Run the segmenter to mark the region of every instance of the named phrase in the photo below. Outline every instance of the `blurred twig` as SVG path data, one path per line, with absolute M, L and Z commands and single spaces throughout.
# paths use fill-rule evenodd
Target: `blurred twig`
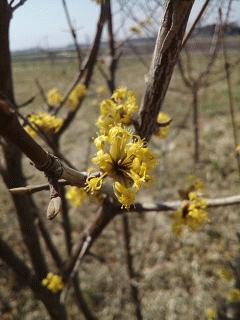
M 73 26 L 69 12 L 66 1 L 64 0 L 62 0 L 62 2 L 65 14 L 69 28 L 70 31 L 72 36 L 75 47 L 75 48 L 77 55 L 78 62 L 79 66 L 79 70 L 81 67 L 81 62 L 82 60 L 80 47 L 77 40 L 77 36 L 75 28 Z
M 138 287 L 136 282 L 133 261 L 133 257 L 131 251 L 131 232 L 130 232 L 128 216 L 125 214 L 123 214 L 122 217 L 123 232 L 124 240 L 125 251 L 127 268 L 128 275 L 130 283 L 130 286 L 132 301 L 135 307 L 135 315 L 137 320 L 142 320 L 143 318 L 141 308 L 142 310 Z
M 235 149 L 235 153 L 237 162 L 239 177 L 240 175 L 240 158 L 239 154 L 236 149 L 238 145 L 238 137 L 235 112 L 234 101 L 232 90 L 231 79 L 231 75 L 229 71 L 229 66 L 227 50 L 225 43 L 225 39 L 224 34 L 222 16 L 222 11 L 220 7 L 219 11 L 220 25 L 220 34 L 221 38 L 222 48 L 224 63 L 224 68 L 226 76 L 227 86 L 228 92 L 229 106 L 231 118 L 232 127 L 233 131 L 233 136 Z

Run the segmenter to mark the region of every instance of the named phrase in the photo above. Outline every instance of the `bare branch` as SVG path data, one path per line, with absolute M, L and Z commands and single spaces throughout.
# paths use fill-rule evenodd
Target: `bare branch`
M 156 119 L 160 110 L 168 88 L 175 64 L 176 64 L 182 43 L 182 39 L 184 34 L 188 19 L 194 1 L 183 1 L 177 0 L 175 1 L 166 1 L 166 7 L 162 25 L 159 31 L 156 43 L 147 83 L 139 114 L 139 120 L 136 128 L 138 133 L 148 141 L 156 128 Z
M 182 201 L 171 201 L 167 202 L 162 202 L 155 204 L 150 205 L 146 204 L 136 203 L 134 207 L 130 210 L 132 211 L 141 212 L 155 212 L 168 211 L 172 211 L 177 210 L 182 203 Z M 219 198 L 206 199 L 206 204 L 208 208 L 221 207 L 235 205 L 239 205 L 240 203 L 240 195 L 233 195 L 235 196 L 231 196 Z
M 79 66 L 79 70 L 81 67 L 81 60 L 82 60 L 80 47 L 77 40 L 77 35 L 72 23 L 71 19 L 67 5 L 66 1 L 64 0 L 62 0 L 62 2 L 65 14 L 70 31 L 73 39 L 77 55 L 78 62 Z
M 16 5 L 11 7 L 12 8 L 12 12 L 13 12 L 21 6 L 23 6 L 27 0 L 20 0 Z M 10 4 L 11 6 L 11 3 Z
M 231 79 L 231 75 L 229 71 L 229 66 L 227 50 L 225 43 L 224 32 L 223 28 L 222 13 L 221 9 L 219 9 L 220 25 L 220 31 L 222 47 L 224 62 L 224 68 L 226 76 L 227 85 L 229 102 L 229 106 L 231 118 L 232 127 L 233 131 L 233 135 L 235 150 L 238 145 L 238 138 L 236 120 L 235 113 L 234 100 L 232 90 Z M 239 175 L 240 177 L 240 158 L 239 153 L 235 152 L 237 163 Z
M 201 9 L 199 13 L 196 18 L 187 34 L 185 36 L 182 43 L 182 47 L 183 49 L 186 44 L 188 40 L 192 34 L 197 24 L 201 18 L 208 5 L 210 1 L 211 0 L 206 0 Z
M 90 51 L 88 55 L 83 63 L 83 67 L 80 72 L 78 78 L 82 76 L 85 71 L 86 71 L 86 75 L 83 84 L 88 88 L 91 80 L 92 78 L 94 67 L 97 60 L 97 57 L 100 45 L 101 38 L 104 24 L 106 20 L 107 12 L 106 2 L 104 0 L 101 4 L 101 6 L 100 13 L 97 25 L 97 27 L 93 44 Z M 69 111 L 60 129 L 56 135 L 57 138 L 61 138 L 60 137 L 70 125 L 74 119 L 77 113 L 81 106 L 82 102 L 85 99 L 82 97 L 79 101 L 79 103 L 77 107 L 74 111 Z M 69 93 L 70 94 L 71 90 Z
M 44 102 L 48 107 L 48 108 L 51 106 L 49 106 L 47 97 L 43 88 L 41 84 L 38 79 L 35 79 L 35 82 L 41 96 Z
M 137 286 L 135 277 L 136 277 L 133 264 L 133 257 L 131 251 L 131 236 L 128 218 L 126 214 L 123 214 L 122 218 L 123 230 L 124 242 L 126 257 L 127 270 L 129 278 L 129 282 L 132 299 L 135 309 L 136 320 L 142 320 L 143 318 L 141 310 L 141 303 L 139 295 L 139 291 Z

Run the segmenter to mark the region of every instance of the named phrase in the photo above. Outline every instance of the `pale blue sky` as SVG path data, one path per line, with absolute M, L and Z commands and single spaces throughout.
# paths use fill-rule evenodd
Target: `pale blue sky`
M 69 33 L 63 9 L 61 0 L 29 0 L 15 12 L 11 25 L 10 33 L 11 47 L 12 50 L 26 49 L 39 46 L 52 48 L 67 45 L 73 43 Z M 78 35 L 79 41 L 86 41 L 87 36 L 90 40 L 94 33 L 96 21 L 98 15 L 99 7 L 92 0 L 68 0 L 67 2 L 72 19 L 78 30 Z M 234 11 L 232 14 L 232 18 L 236 21 L 240 21 L 240 0 L 234 0 Z M 195 0 L 195 2 L 190 19 L 192 21 L 203 4 L 204 0 Z M 222 2 L 227 4 L 227 0 L 220 0 L 215 3 Z

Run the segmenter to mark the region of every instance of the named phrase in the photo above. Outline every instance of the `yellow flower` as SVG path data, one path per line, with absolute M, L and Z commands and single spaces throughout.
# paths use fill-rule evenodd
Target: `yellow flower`
M 123 184 L 122 184 L 118 182 L 115 182 L 114 186 L 114 190 L 115 194 L 122 206 L 128 209 L 131 205 L 135 202 L 136 192 L 133 187 L 133 189 L 126 188 Z
M 236 288 L 231 288 L 228 293 L 227 295 L 227 299 L 228 301 L 233 303 L 238 302 L 240 302 L 240 289 Z
M 75 87 L 71 92 L 67 100 L 67 103 L 70 109 L 73 111 L 78 107 L 79 103 L 81 98 L 85 96 L 87 92 L 87 89 L 85 85 L 81 83 L 76 86 Z
M 73 187 L 69 187 L 66 194 L 66 199 L 69 200 L 72 205 L 76 207 L 80 207 L 84 201 L 88 196 L 86 190 L 85 192 L 84 188 Z
M 61 128 L 63 121 L 62 119 L 57 117 L 53 115 L 51 115 L 45 112 L 37 112 L 39 113 L 35 113 L 28 116 L 28 120 L 31 124 L 33 128 L 39 128 L 45 132 L 48 133 L 54 133 L 58 131 Z M 27 124 L 24 128 L 27 132 L 27 133 L 33 137 L 37 136 L 37 132 L 34 130 L 28 125 Z
M 100 116 L 97 121 L 97 125 L 100 129 L 100 133 L 107 134 L 112 127 L 120 124 L 129 125 L 132 123 L 133 114 L 137 111 L 136 97 L 133 92 L 124 88 L 120 88 L 115 91 L 110 99 L 103 100 L 100 106 Z
M 229 268 L 224 267 L 226 268 L 223 268 L 217 271 L 217 274 L 219 278 L 226 281 L 230 281 L 233 280 L 234 277 L 233 270 Z
M 96 155 L 91 161 L 98 166 L 102 173 L 101 177 L 95 178 L 89 177 L 87 180 L 87 185 L 86 189 L 90 191 L 99 190 L 101 187 L 103 179 L 108 176 L 114 180 L 114 191 L 117 198 L 124 207 L 129 208 L 134 202 L 136 193 L 142 185 L 146 185 L 151 179 L 150 172 L 155 167 L 156 161 L 154 155 L 139 136 L 133 134 L 126 129 L 120 126 L 115 126 L 110 129 L 107 135 L 100 135 L 94 141 L 98 151 Z
M 59 90 L 56 88 L 54 88 L 50 90 L 47 95 L 48 104 L 51 106 L 58 106 L 61 102 L 63 99 L 63 97 Z
M 157 119 L 157 123 L 159 124 L 159 127 L 154 133 L 157 137 L 162 138 L 162 139 L 167 137 L 169 133 L 169 126 L 171 119 L 168 114 L 164 113 L 165 112 L 160 112 Z
M 217 314 L 216 310 L 212 308 L 208 308 L 206 311 L 207 319 L 210 320 L 215 320 L 217 318 Z
M 96 191 L 97 191 L 101 189 L 102 184 L 104 176 L 105 175 L 101 175 L 100 177 L 91 176 L 91 174 L 90 174 L 86 181 L 86 186 L 85 188 L 87 192 L 95 193 L 93 192 Z
M 60 291 L 64 288 L 64 284 L 61 276 L 54 274 L 51 272 L 50 271 L 47 275 L 47 277 L 43 279 L 42 280 L 41 282 L 43 286 L 45 286 L 51 291 L 54 293 L 56 293 Z
M 197 192 L 189 192 L 188 196 L 188 200 L 183 201 L 181 206 L 175 213 L 173 217 L 173 221 L 172 228 L 174 232 L 177 236 L 180 236 L 182 232 L 183 226 L 186 226 L 193 231 L 197 230 L 201 225 L 207 221 L 208 221 L 208 214 L 206 210 L 206 203 L 205 199 L 201 198 L 200 194 Z
M 195 191 L 202 190 L 205 186 L 204 182 L 195 176 L 193 175 L 189 175 L 188 178 L 188 184 L 190 184 L 190 187 L 192 191 Z

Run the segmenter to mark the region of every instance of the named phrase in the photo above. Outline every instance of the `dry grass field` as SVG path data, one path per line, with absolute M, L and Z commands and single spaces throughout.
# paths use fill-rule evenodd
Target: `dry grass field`
M 216 307 L 228 290 L 229 284 L 221 281 L 216 272 L 235 258 L 239 250 L 239 243 L 237 235 L 240 229 L 240 206 L 234 206 L 209 210 L 210 222 L 195 233 L 186 230 L 179 239 L 171 231 L 171 212 L 141 214 L 129 212 L 132 234 L 132 250 L 143 309 L 144 320 L 206 320 L 205 310 L 209 307 Z M 205 184 L 204 192 L 208 198 L 239 194 L 239 178 L 236 163 L 226 82 L 222 75 L 211 75 L 210 80 L 222 78 L 212 86 L 201 89 L 199 97 L 200 143 L 201 148 L 199 165 L 193 163 L 193 136 L 191 110 L 191 96 L 185 87 L 176 69 L 164 105 L 163 111 L 167 112 L 173 120 L 169 137 L 165 140 L 153 139 L 151 143 L 158 157 L 159 161 L 155 174 L 155 181 L 152 189 L 140 192 L 139 199 L 151 203 L 166 200 L 178 200 L 178 190 L 186 185 L 188 176 L 193 175 L 202 179 Z M 104 258 L 104 263 L 88 255 L 80 268 L 81 287 L 87 300 L 100 319 L 135 319 L 130 296 L 125 262 L 121 220 L 117 217 L 108 227 L 93 247 L 92 252 Z M 44 104 L 40 96 L 34 80 L 38 79 L 46 91 L 56 86 L 64 92 L 78 70 L 74 61 L 39 61 L 23 62 L 15 59 L 13 67 L 15 90 L 18 103 L 22 103 L 29 98 L 36 95 L 34 102 L 20 111 L 26 115 L 30 112 L 44 109 Z M 67 132 L 61 141 L 62 151 L 79 170 L 85 170 L 90 164 L 91 155 L 95 152 L 94 146 L 89 144 L 96 131 L 95 122 L 98 116 L 98 107 L 95 103 L 96 96 L 95 92 L 96 86 L 104 84 L 100 74 L 96 71 L 89 93 L 73 125 Z M 30 292 L 19 284 L 11 271 L 0 261 L 0 307 L 1 319 L 21 320 L 46 320 L 47 316 L 42 305 L 34 300 Z M 0 231 L 23 258 L 28 255 L 23 245 L 12 203 L 8 193 L 0 179 Z M 134 57 L 122 57 L 117 76 L 117 86 L 126 86 L 137 93 L 139 104 L 144 87 L 144 77 L 148 70 Z M 87 202 L 81 209 L 71 208 L 70 213 L 75 240 L 96 212 L 97 204 Z M 239 66 L 231 68 L 232 86 L 236 111 L 236 122 L 240 132 L 240 73 Z M 61 226 L 61 216 L 49 223 L 49 227 L 59 248 L 64 252 L 63 237 Z M 44 177 L 30 167 L 28 159 L 24 159 L 24 167 L 29 183 L 34 184 L 44 181 Z M 196 74 L 203 69 L 207 61 L 203 54 L 193 53 L 193 69 Z M 48 193 L 43 191 L 34 196 L 44 216 L 48 200 Z M 76 307 L 69 302 L 72 319 L 82 319 Z M 214 70 L 223 70 L 223 62 L 220 56 Z M 230 54 L 230 62 L 235 61 L 238 57 L 237 51 Z M 98 101 L 108 96 L 108 93 L 97 97 Z M 150 57 L 144 57 L 150 63 Z

